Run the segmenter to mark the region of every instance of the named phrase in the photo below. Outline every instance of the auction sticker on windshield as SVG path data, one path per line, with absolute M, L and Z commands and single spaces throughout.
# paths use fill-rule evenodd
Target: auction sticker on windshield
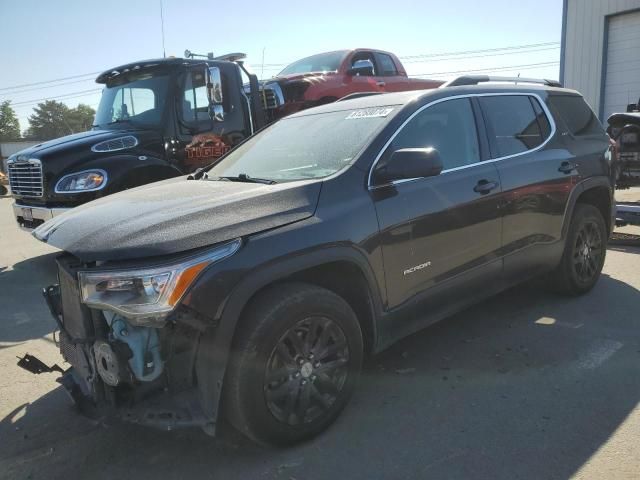
M 393 111 L 393 107 L 377 107 L 373 108 L 367 108 L 356 110 L 350 112 L 346 119 L 357 119 L 366 118 L 385 117 Z

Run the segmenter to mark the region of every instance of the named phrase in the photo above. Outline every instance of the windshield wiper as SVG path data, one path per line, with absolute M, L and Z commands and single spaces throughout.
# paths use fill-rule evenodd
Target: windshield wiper
M 277 183 L 275 180 L 266 179 L 254 177 L 251 177 L 245 173 L 241 173 L 236 176 L 221 176 L 217 178 L 231 181 L 249 183 L 258 183 L 271 185 Z

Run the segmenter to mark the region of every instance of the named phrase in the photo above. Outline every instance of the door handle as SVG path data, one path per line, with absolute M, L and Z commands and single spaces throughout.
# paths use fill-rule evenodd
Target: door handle
M 387 84 L 383 81 L 379 81 L 375 83 L 378 84 L 376 85 L 381 87 L 386 85 Z
M 566 161 L 563 161 L 558 169 L 559 172 L 563 173 L 568 174 L 574 171 L 578 166 L 578 164 Z
M 491 181 L 485 179 L 478 181 L 478 182 L 474 188 L 474 191 L 478 193 L 485 194 L 486 194 L 495 189 L 499 186 L 499 183 L 495 181 Z

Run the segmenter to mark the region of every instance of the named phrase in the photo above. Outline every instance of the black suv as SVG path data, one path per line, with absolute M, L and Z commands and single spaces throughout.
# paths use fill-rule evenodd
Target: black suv
M 558 290 L 579 295 L 593 288 L 602 269 L 613 216 L 612 158 L 607 135 L 579 93 L 547 84 L 537 85 L 479 84 L 481 79 L 467 77 L 437 90 L 385 94 L 347 100 L 298 113 L 277 122 L 238 146 L 210 168 L 97 200 L 55 218 L 33 231 L 36 237 L 66 251 L 58 258 L 59 284 L 48 287 L 45 295 L 60 329 L 61 352 L 71 366 L 60 379 L 84 411 L 99 418 L 110 416 L 167 428 L 198 425 L 211 434 L 223 417 L 244 434 L 259 441 L 287 444 L 313 436 L 332 423 L 349 400 L 365 355 L 381 351 L 395 341 L 480 300 L 532 277 L 545 275 Z M 30 356 L 21 364 L 34 364 Z

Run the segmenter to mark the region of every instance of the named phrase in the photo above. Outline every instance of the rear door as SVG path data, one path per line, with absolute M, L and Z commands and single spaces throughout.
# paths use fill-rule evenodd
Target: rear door
M 541 98 L 537 95 L 521 93 L 478 97 L 486 121 L 492 155 L 499 172 L 503 190 L 501 208 L 503 214 L 502 241 L 505 258 L 505 275 L 510 282 L 521 276 L 531 276 L 539 269 L 545 268 L 548 262 L 553 263 L 560 247 L 564 215 L 570 193 L 578 180 L 577 162 L 573 155 L 556 142 L 548 144 L 556 129 L 555 122 Z
M 407 90 L 408 81 L 406 76 L 400 74 L 398 67 L 392 57 L 388 54 L 381 52 L 375 52 L 375 57 L 379 75 L 382 77 L 382 83 L 383 81 L 382 89 L 387 92 L 395 92 Z
M 378 216 L 385 271 L 389 309 L 407 305 L 413 300 L 427 298 L 436 303 L 448 294 L 456 301 L 464 301 L 474 296 L 479 290 L 461 290 L 453 287 L 472 286 L 475 279 L 477 287 L 499 278 L 502 269 L 501 262 L 497 257 L 501 240 L 501 224 L 498 206 L 500 187 L 497 169 L 493 163 L 483 162 L 472 104 L 469 98 L 445 99 L 415 114 L 397 133 L 378 161 L 385 162 L 397 149 L 434 147 L 439 151 L 445 168 L 439 176 L 394 182 L 393 184 L 372 186 L 371 191 Z M 436 308 L 451 306 L 440 301 Z M 427 314 L 432 309 L 423 307 L 422 313 Z M 441 292 L 429 296 L 425 292 Z

